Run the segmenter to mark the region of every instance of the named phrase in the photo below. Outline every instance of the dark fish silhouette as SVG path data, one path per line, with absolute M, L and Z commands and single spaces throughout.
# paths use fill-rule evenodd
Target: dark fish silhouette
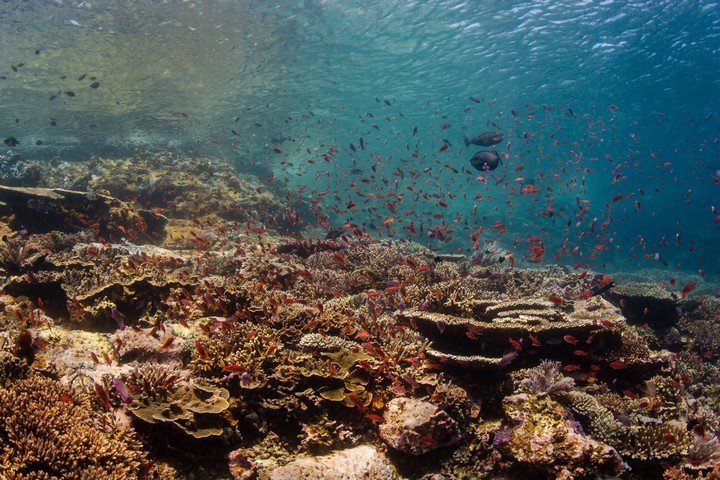
M 13 136 L 9 136 L 11 137 L 8 137 L 2 142 L 6 145 L 12 147 L 16 146 L 21 142 Z
M 466 147 L 472 144 L 480 146 L 490 146 L 495 145 L 503 141 L 503 134 L 495 132 L 486 132 L 472 139 L 465 138 L 464 136 L 464 140 Z
M 500 162 L 500 158 L 498 154 L 494 151 L 479 151 L 471 158 L 470 162 L 473 167 L 478 170 L 483 171 L 488 171 L 493 170 L 497 168 Z

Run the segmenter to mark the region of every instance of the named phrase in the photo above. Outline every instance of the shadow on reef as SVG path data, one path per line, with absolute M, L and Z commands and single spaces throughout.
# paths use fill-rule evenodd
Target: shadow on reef
M 720 301 L 705 297 L 679 298 L 667 290 L 621 283 L 595 296 L 611 277 L 569 271 L 557 266 L 521 270 L 499 260 L 503 255 L 441 256 L 412 242 L 380 241 L 351 228 L 328 239 L 301 239 L 278 230 L 299 226 L 297 211 L 250 176 L 238 176 L 226 165 L 203 166 L 194 160 L 159 155 L 120 160 L 97 159 L 87 164 L 64 164 L 42 171 L 35 189 L 0 187 L 4 233 L 0 312 L 0 477 L 27 478 L 30 471 L 42 471 L 46 478 L 258 479 L 343 478 L 442 480 L 496 478 L 658 478 L 682 480 L 717 478 L 720 455 L 720 368 Z M 145 211 L 155 223 L 137 224 Z M 66 446 L 63 439 L 88 438 Z

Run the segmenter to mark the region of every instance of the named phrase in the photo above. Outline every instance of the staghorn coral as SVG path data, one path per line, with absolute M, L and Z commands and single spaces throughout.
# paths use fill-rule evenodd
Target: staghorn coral
M 574 413 L 580 415 L 592 436 L 615 447 L 624 456 L 641 461 L 665 459 L 687 455 L 692 440 L 684 422 L 669 420 L 664 422 L 644 416 L 638 417 L 638 422 L 626 426 L 616 420 L 612 412 L 598 402 L 593 396 L 583 392 L 572 391 L 561 395 L 561 401 L 569 406 Z
M 720 465 L 714 463 L 707 472 L 702 471 L 700 472 L 690 471 L 692 472 L 685 471 L 682 467 L 670 466 L 663 472 L 663 480 L 720 480 Z
M 688 431 L 684 423 L 676 421 L 670 421 L 663 423 L 648 423 L 629 427 L 620 452 L 637 460 L 653 460 L 681 457 L 688 454 L 692 440 L 692 433 Z
M 11 384 L 6 388 L 0 388 L 0 476 L 10 479 L 65 480 L 113 479 L 120 480 L 137 477 L 145 461 L 145 456 L 132 431 L 123 429 L 116 425 L 113 419 L 93 412 L 89 397 L 55 381 L 40 377 L 31 377 Z
M 193 371 L 204 375 L 215 376 L 221 375 L 227 365 L 237 365 L 242 366 L 242 372 L 247 379 L 240 383 L 243 388 L 256 388 L 264 383 L 267 378 L 266 372 L 272 372 L 276 366 L 282 363 L 284 344 L 278 339 L 275 331 L 267 325 L 258 325 L 245 321 L 243 322 L 220 322 L 219 326 L 209 331 L 204 338 L 198 339 L 203 349 L 194 348 L 190 367 Z
M 121 375 L 121 378 L 130 390 L 143 402 L 165 402 L 177 392 L 181 378 L 179 372 L 175 369 L 166 365 L 149 363 L 138 366 L 128 373 Z
M 673 379 L 664 376 L 656 375 L 646 382 L 648 396 L 652 398 L 653 408 L 653 412 L 656 417 L 665 420 L 670 420 L 678 418 L 685 418 L 687 415 L 687 410 L 683 397 L 683 389 L 681 383 Z

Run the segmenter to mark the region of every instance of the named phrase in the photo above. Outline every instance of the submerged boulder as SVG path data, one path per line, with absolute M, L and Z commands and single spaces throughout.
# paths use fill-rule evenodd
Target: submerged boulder
M 360 446 L 335 452 L 328 455 L 297 459 L 290 462 L 283 466 L 274 468 L 263 468 L 260 463 L 247 457 L 242 451 L 232 452 L 229 457 L 229 466 L 232 477 L 236 480 L 241 480 L 258 478 L 270 480 L 362 480 L 366 479 L 381 480 L 395 480 L 399 478 L 393 467 L 386 456 L 371 446 L 367 445 Z
M 506 416 L 507 427 L 496 434 L 494 444 L 506 456 L 526 468 L 525 472 L 529 477 L 536 473 L 537 478 L 553 478 L 557 479 L 590 478 L 602 475 L 617 475 L 624 470 L 623 462 L 617 451 L 610 446 L 586 436 L 577 422 L 573 421 L 565 408 L 549 397 L 522 394 L 505 397 L 503 404 Z
M 420 455 L 428 452 L 433 449 L 458 443 L 461 439 L 460 431 L 456 422 L 444 411 L 438 409 L 437 405 L 418 399 L 400 397 L 389 402 L 384 415 L 385 423 L 379 426 L 380 436 L 386 443 L 397 450 L 413 455 Z

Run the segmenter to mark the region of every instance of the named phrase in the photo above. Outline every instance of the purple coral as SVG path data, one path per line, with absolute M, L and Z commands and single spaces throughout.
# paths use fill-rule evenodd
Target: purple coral
M 568 391 L 574 387 L 574 380 L 569 377 L 565 377 L 561 372 L 561 366 L 560 362 L 544 360 L 536 367 L 529 370 L 524 378 L 519 382 L 519 390 L 526 393 L 535 394 L 551 394 Z

